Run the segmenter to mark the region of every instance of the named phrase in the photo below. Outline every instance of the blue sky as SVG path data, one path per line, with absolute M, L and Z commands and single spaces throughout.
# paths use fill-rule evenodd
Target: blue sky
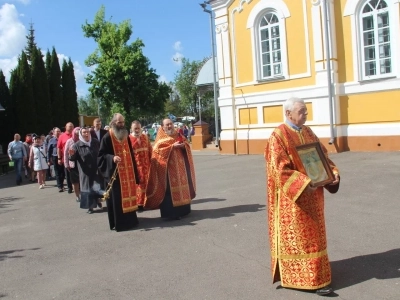
M 84 37 L 81 26 L 86 20 L 91 24 L 102 3 L 106 10 L 106 18 L 115 23 L 130 19 L 133 29 L 132 39 L 140 38 L 145 42 L 144 54 L 151 60 L 151 65 L 165 82 L 172 81 L 180 66 L 173 58 L 185 57 L 191 60 L 198 60 L 211 55 L 210 32 L 210 17 L 198 4 L 204 0 L 106 0 L 102 1 L 94 0 L 0 0 L 0 67 L 9 80 L 9 71 L 15 67 L 18 55 L 25 46 L 30 22 L 34 24 L 36 43 L 44 51 L 55 46 L 61 60 L 69 57 L 74 62 L 78 96 L 86 94 L 88 88 L 83 77 L 91 71 L 84 65 L 84 61 L 88 55 L 94 51 L 96 44 L 90 39 Z

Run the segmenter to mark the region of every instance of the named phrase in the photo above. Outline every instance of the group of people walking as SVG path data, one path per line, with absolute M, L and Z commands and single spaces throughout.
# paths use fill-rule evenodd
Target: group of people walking
M 179 219 L 191 212 L 191 200 L 196 196 L 196 184 L 193 160 L 189 144 L 183 133 L 175 129 L 171 119 L 164 119 L 152 147 L 146 134 L 142 134 L 140 122 L 134 121 L 131 125 L 131 135 L 125 128 L 125 118 L 120 114 L 114 114 L 108 131 L 102 131 L 97 122 L 92 132 L 86 128 L 74 129 L 71 123 L 67 123 L 66 130 L 61 136 L 59 129 L 55 129 L 53 140 L 50 144 L 48 156 L 52 157 L 51 163 L 58 165 L 56 173 L 60 191 L 63 191 L 63 180 L 60 176 L 63 163 L 74 182 L 74 191 L 78 191 L 75 185 L 79 178 L 79 198 L 82 206 L 92 212 L 100 196 L 107 201 L 108 215 L 110 229 L 118 231 L 128 230 L 138 225 L 137 210 L 160 209 L 162 218 Z M 340 177 L 338 169 L 328 156 L 328 152 L 310 128 L 304 125 L 308 116 L 307 108 L 303 100 L 298 98 L 290 98 L 284 104 L 286 121 L 275 129 L 269 138 L 265 150 L 268 178 L 267 183 L 268 223 L 271 258 L 271 275 L 273 282 L 281 281 L 282 287 L 315 291 L 320 296 L 332 294 L 331 281 L 331 270 L 327 252 L 327 245 L 324 212 L 324 189 L 331 193 L 336 193 L 339 188 Z M 46 168 L 40 142 L 35 142 L 29 156 L 16 133 L 15 142 L 9 145 L 9 158 L 14 160 L 18 169 L 22 164 L 23 160 L 34 161 L 34 170 L 42 170 Z M 320 164 L 324 161 L 324 167 L 312 170 L 325 170 L 324 176 L 312 176 L 306 172 L 298 152 L 299 146 L 320 147 Z M 39 185 L 44 185 L 43 176 L 38 174 Z M 329 172 L 331 180 L 318 182 L 319 178 L 326 179 Z M 17 185 L 21 180 L 17 170 Z
M 115 114 L 110 123 L 108 130 L 102 129 L 101 119 L 95 119 L 92 127 L 75 127 L 71 122 L 67 123 L 63 134 L 59 128 L 54 128 L 47 142 L 34 134 L 33 141 L 28 150 L 20 140 L 20 136 L 16 134 L 13 142 L 9 143 L 8 152 L 11 160 L 15 161 L 17 179 L 17 184 L 21 183 L 22 161 L 28 161 L 27 165 L 36 172 L 40 190 L 45 187 L 46 172 L 51 166 L 54 170 L 59 192 L 65 192 L 64 183 L 66 179 L 68 193 L 75 193 L 76 201 L 90 214 L 95 212 L 96 207 L 102 208 L 102 202 L 106 200 L 110 229 L 118 231 L 133 229 L 138 223 L 136 212 L 148 209 L 161 209 L 161 217 L 171 219 L 178 219 L 190 213 L 190 204 L 195 195 L 195 178 L 193 161 L 190 146 L 185 137 L 176 130 L 170 118 L 163 120 L 163 125 L 158 131 L 153 147 L 147 135 L 143 134 L 140 121 L 133 121 L 129 132 L 125 127 L 125 118 L 120 114 Z

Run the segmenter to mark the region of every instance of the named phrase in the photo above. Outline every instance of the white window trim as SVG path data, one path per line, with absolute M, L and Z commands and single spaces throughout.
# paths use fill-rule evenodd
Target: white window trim
M 352 40 L 354 81 L 367 82 L 393 78 L 395 77 L 400 78 L 400 69 L 398 65 L 400 57 L 399 53 L 400 49 L 400 39 L 396 38 L 400 35 L 399 14 L 399 6 L 400 0 L 385 0 L 388 6 L 389 16 L 390 32 L 392 60 L 392 72 L 388 74 L 373 76 L 365 76 L 363 72 L 364 69 L 363 64 L 362 45 L 363 45 L 362 41 L 363 35 L 362 36 L 361 10 L 369 0 L 348 0 L 344 10 L 344 16 L 350 16 L 351 18 Z
M 282 0 L 267 0 L 258 2 L 253 8 L 247 20 L 247 27 L 251 32 L 252 51 L 253 57 L 252 61 L 253 65 L 253 77 L 255 82 L 264 82 L 285 80 L 285 79 L 289 78 L 287 53 L 286 30 L 285 18 L 290 17 L 289 9 Z M 269 12 L 273 13 L 278 17 L 279 21 L 281 56 L 281 69 L 282 73 L 281 75 L 269 78 L 262 78 L 260 43 L 260 37 L 259 24 L 262 18 Z

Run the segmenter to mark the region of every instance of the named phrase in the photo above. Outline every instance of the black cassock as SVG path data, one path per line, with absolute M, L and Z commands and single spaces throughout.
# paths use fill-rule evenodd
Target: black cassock
M 108 217 L 111 230 L 115 229 L 117 231 L 129 230 L 137 226 L 138 222 L 136 211 L 127 213 L 123 213 L 122 206 L 120 183 L 120 181 L 118 173 L 116 179 L 113 184 L 109 199 L 107 199 Z M 99 171 L 104 178 L 107 185 L 109 183 L 116 167 L 116 165 L 113 161 L 114 156 L 114 152 L 112 143 L 112 139 L 108 131 L 101 140 L 97 163 L 98 165 Z M 135 173 L 136 184 L 139 184 L 139 177 L 136 164 L 134 157 L 134 152 L 131 145 L 129 137 L 128 136 L 127 140 L 131 155 L 134 168 L 135 169 L 131 171 Z

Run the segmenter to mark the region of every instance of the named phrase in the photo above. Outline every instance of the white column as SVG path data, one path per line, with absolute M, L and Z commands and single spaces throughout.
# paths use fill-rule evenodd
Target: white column
M 230 42 L 228 16 L 228 12 L 226 8 L 223 8 L 215 10 L 216 49 L 217 55 L 219 83 L 219 96 L 218 103 L 220 108 L 221 120 L 221 130 L 228 129 L 233 129 L 235 126 L 235 120 L 234 99 L 232 91 L 232 74 L 231 63 Z M 224 139 L 224 133 L 221 134 L 221 139 Z

